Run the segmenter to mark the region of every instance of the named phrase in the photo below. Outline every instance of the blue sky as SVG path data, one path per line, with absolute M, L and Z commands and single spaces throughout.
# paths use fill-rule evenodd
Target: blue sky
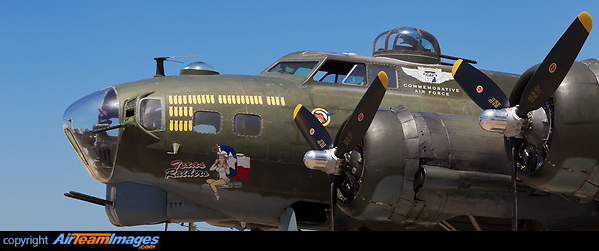
M 556 41 L 579 13 L 586 10 L 599 21 L 599 1 L 326 1 L 102 1 L 5 1 L 0 2 L 0 84 L 1 123 L 0 158 L 0 230 L 162 230 L 164 225 L 127 228 L 117 228 L 111 225 L 102 207 L 64 197 L 63 193 L 73 190 L 101 197 L 105 195 L 105 186 L 88 176 L 62 131 L 62 115 L 68 106 L 81 97 L 110 85 L 152 77 L 155 73 L 154 57 L 196 55 L 196 59 L 182 59 L 187 63 L 198 61 L 208 62 L 223 74 L 257 74 L 284 54 L 304 50 L 316 50 L 371 55 L 373 39 L 383 31 L 402 26 L 418 27 L 432 33 L 439 40 L 443 54 L 478 60 L 477 68 L 520 74 L 543 59 Z M 599 56 L 599 33 L 592 31 L 579 56 L 579 60 Z M 177 74 L 182 65 L 167 62 L 166 75 Z M 204 230 L 214 229 L 205 225 L 199 225 Z M 169 229 L 184 230 L 172 224 Z

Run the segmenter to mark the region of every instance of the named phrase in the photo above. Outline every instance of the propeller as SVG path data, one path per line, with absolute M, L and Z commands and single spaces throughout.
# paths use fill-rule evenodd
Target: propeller
M 592 19 L 588 12 L 582 12 L 573 22 L 554 46 L 541 64 L 539 68 L 532 77 L 523 92 L 517 113 L 518 116 L 523 117 L 529 112 L 538 108 L 546 102 L 550 98 L 566 76 L 585 42 L 592 28 Z
M 454 64 L 452 71 L 454 78 L 470 98 L 480 107 L 484 110 L 489 109 L 501 109 L 509 107 L 509 99 L 495 83 L 495 82 L 486 75 L 471 65 L 465 62 L 461 59 L 458 59 Z
M 319 150 L 323 150 L 332 148 L 333 142 L 331 137 L 319 120 L 308 110 L 301 104 L 299 104 L 295 107 L 293 118 L 298 128 L 306 140 L 313 149 Z
M 304 162 L 307 167 L 314 170 L 320 170 L 330 175 L 330 194 L 331 230 L 334 230 L 334 212 L 336 207 L 337 193 L 336 176 L 340 175 L 343 171 L 340 167 L 344 159 L 344 155 L 356 148 L 364 136 L 372 121 L 388 87 L 388 78 L 385 72 L 381 71 L 374 80 L 359 102 L 349 118 L 339 132 L 335 143 L 326 129 L 314 115 L 301 104 L 297 105 L 294 111 L 293 118 L 298 128 L 308 143 L 314 150 L 308 151 L 304 157 Z
M 510 106 L 508 98 L 501 90 L 496 83 L 479 70 L 462 60 L 458 60 L 454 63 L 452 71 L 454 78 L 462 88 L 475 103 L 484 110 L 480 116 L 480 125 L 484 130 L 502 133 L 506 138 L 510 149 L 506 149 L 512 163 L 513 215 L 512 229 L 517 231 L 517 200 L 515 182 L 516 170 L 517 166 L 515 158 L 516 153 L 515 144 L 515 138 L 523 138 L 531 134 L 549 135 L 549 128 L 541 128 L 540 132 L 535 128 L 528 130 L 529 124 L 547 119 L 546 112 L 536 112 L 546 104 L 557 89 L 569 71 L 586 40 L 592 27 L 592 20 L 588 12 L 581 12 L 560 38 L 539 66 L 526 85 L 518 104 L 514 106 Z M 540 142 L 530 142 L 534 144 L 540 144 Z
M 581 12 L 550 51 L 531 78 L 525 88 L 516 112 L 519 117 L 525 117 L 527 113 L 540 107 L 551 97 L 568 72 L 587 38 L 592 27 L 592 20 L 590 16 L 587 12 Z M 477 105 L 483 109 L 501 109 L 509 107 L 509 102 L 507 97 L 493 81 L 483 73 L 463 60 L 459 59 L 454 63 L 452 71 L 454 78 Z

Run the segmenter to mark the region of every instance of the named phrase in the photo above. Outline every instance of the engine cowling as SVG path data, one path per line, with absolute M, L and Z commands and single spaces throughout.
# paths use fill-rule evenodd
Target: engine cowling
M 599 171 L 597 167 L 599 159 L 599 102 L 599 62 L 595 59 L 589 59 L 581 62 L 575 62 L 567 75 L 553 96 L 543 108 L 547 114 L 548 121 L 550 125 L 549 134 L 542 144 L 531 143 L 532 139 L 528 136 L 517 140 L 517 151 L 516 158 L 519 169 L 518 177 L 528 185 L 540 190 L 548 192 L 574 195 L 580 198 L 596 198 L 599 187 Z M 516 104 L 526 84 L 539 66 L 535 66 L 524 73 L 518 81 L 513 90 L 510 99 L 510 103 Z
M 345 170 L 353 170 L 339 183 L 340 199 L 339 207 L 347 214 L 358 219 L 383 221 L 388 220 L 409 224 L 415 222 L 435 222 L 441 214 L 448 215 L 458 215 L 472 213 L 471 211 L 447 212 L 454 209 L 444 208 L 442 201 L 424 201 L 416 198 L 419 189 L 472 190 L 501 191 L 508 195 L 510 190 L 509 162 L 505 152 L 502 136 L 482 130 L 478 124 L 477 118 L 443 114 L 409 111 L 402 105 L 389 110 L 378 111 L 363 140 L 363 147 L 352 152 L 351 160 Z M 492 208 L 497 202 L 480 200 L 480 203 L 490 203 Z M 436 179 L 440 173 L 443 178 Z M 426 202 L 427 209 L 423 209 Z
M 351 170 L 338 187 L 341 192 L 339 206 L 347 215 L 366 220 L 389 220 L 407 224 L 429 222 L 434 223 L 454 215 L 470 215 L 511 218 L 511 170 L 505 143 L 507 142 L 502 135 L 482 130 L 475 117 L 409 111 L 402 105 L 386 111 L 379 110 L 363 140 L 363 145 L 354 151 L 344 170 Z M 599 160 L 599 109 L 591 104 L 599 102 L 599 61 L 593 59 L 575 63 L 553 97 L 539 113 L 545 112 L 546 116 L 533 115 L 547 119 L 549 133 L 532 133 L 521 139 L 517 139 L 518 151 L 515 158 L 519 165 L 518 176 L 523 182 L 537 190 L 574 195 L 580 198 L 593 198 L 599 189 L 599 174 L 596 167 Z M 513 92 L 519 92 L 537 68 L 533 67 L 522 76 Z M 422 191 L 447 191 L 434 200 L 420 198 Z M 538 130 L 544 122 L 532 121 L 525 130 Z M 476 195 L 476 207 L 467 208 L 468 198 Z M 453 208 L 446 205 L 450 195 L 453 202 Z M 510 103 L 518 103 L 517 99 L 511 98 Z M 476 208 L 485 208 L 478 212 Z M 538 148 L 532 146 L 544 145 Z

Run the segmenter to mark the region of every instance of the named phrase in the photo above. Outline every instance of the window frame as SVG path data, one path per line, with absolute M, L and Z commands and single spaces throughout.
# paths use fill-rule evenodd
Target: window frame
M 330 59 L 332 60 L 325 60 L 322 64 L 317 66 L 315 73 L 309 78 L 313 81 L 322 83 L 335 84 L 341 84 L 357 86 L 366 86 L 370 84 L 367 81 L 367 75 L 366 64 L 362 62 L 356 62 L 340 60 Z M 362 83 L 347 83 L 345 82 L 349 77 L 353 75 L 358 68 L 362 68 L 363 78 Z M 346 73 L 341 73 L 344 68 L 350 69 Z M 334 81 L 328 81 L 329 77 L 334 77 Z M 349 65 L 352 67 L 345 67 Z
M 396 67 L 391 65 L 377 64 L 369 64 L 368 67 L 368 72 L 369 80 L 368 78 L 369 83 L 372 83 L 376 77 L 378 73 L 378 71 L 376 71 L 376 72 L 372 70 L 372 67 L 377 67 L 388 68 L 394 70 L 395 74 L 394 73 L 395 79 L 395 87 L 391 87 L 391 85 L 389 85 L 388 89 L 390 89 L 399 90 L 399 86 L 400 78 L 399 71 Z M 387 72 L 385 71 L 386 72 L 389 79 L 389 84 L 392 81 Z
M 235 135 L 242 137 L 259 137 L 261 136 L 263 132 L 264 124 L 263 120 L 261 116 L 257 114 L 245 113 L 241 112 L 235 114 L 232 119 L 232 128 Z M 259 120 L 260 124 L 259 133 L 257 134 L 242 134 L 238 132 L 236 124 L 236 119 L 238 115 L 241 115 L 249 117 L 257 117 Z M 244 120 L 244 131 L 248 131 L 245 127 L 246 123 L 247 124 Z
M 295 61 L 281 61 L 276 63 L 265 72 L 283 74 L 297 76 L 306 77 L 310 76 L 310 75 L 319 64 L 319 61 L 304 61 L 299 60 Z M 293 65 L 291 64 L 296 64 L 300 67 L 297 67 L 293 73 L 292 73 L 285 71 L 279 71 L 275 70 L 278 66 L 283 65 L 287 65 L 285 64 Z M 300 73 L 306 73 L 304 74 L 297 74 L 299 69 L 309 69 L 309 71 L 300 71 Z M 307 67 L 303 67 L 304 64 L 312 64 L 311 68 Z
M 195 110 L 192 116 L 192 131 L 197 133 L 204 134 L 218 134 L 222 131 L 223 127 L 223 117 L 221 113 L 217 111 L 207 110 Z M 196 114 L 198 114 L 199 113 L 209 113 L 218 114 L 220 118 L 219 121 L 219 126 L 217 129 L 215 125 L 209 124 L 196 124 Z M 206 125 L 213 126 L 215 127 L 215 131 L 214 133 L 210 132 L 196 130 L 196 126 L 200 126 L 201 125 Z
M 165 127 L 166 122 L 165 113 L 164 100 L 161 99 L 156 97 L 147 97 L 149 98 L 138 99 L 139 105 L 138 103 L 139 110 L 138 108 L 139 113 L 138 115 L 139 121 L 139 125 L 143 127 L 146 130 L 150 132 L 163 131 Z M 160 102 L 160 119 L 159 126 L 157 127 L 151 127 L 151 128 L 145 125 L 144 120 L 146 113 L 145 115 L 144 108 L 144 102 L 148 101 L 152 100 L 150 101 L 156 101 Z M 133 100 L 129 100 L 128 102 L 132 101 Z M 127 106 L 127 103 L 124 105 Z

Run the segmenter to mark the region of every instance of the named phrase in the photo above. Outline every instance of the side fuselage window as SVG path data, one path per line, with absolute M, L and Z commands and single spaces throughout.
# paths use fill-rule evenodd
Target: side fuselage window
M 256 115 L 250 114 L 244 114 L 240 113 L 235 115 L 234 120 L 234 130 L 237 135 L 244 136 L 259 136 L 262 131 L 262 121 L 261 117 Z
M 222 123 L 222 118 L 221 114 L 217 112 L 207 111 L 196 111 L 193 116 L 193 127 L 194 131 L 202 133 L 206 133 L 215 134 L 220 132 Z
M 140 104 L 140 113 L 141 125 L 145 128 L 149 130 L 156 130 L 162 128 L 162 110 L 161 101 L 158 99 L 143 99 Z
M 391 67 L 382 66 L 376 65 L 370 65 L 369 68 L 369 73 L 370 81 L 372 82 L 376 77 L 380 71 L 384 71 L 387 74 L 388 78 L 389 85 L 388 86 L 389 89 L 397 89 L 398 87 L 397 80 L 397 76 L 396 69 Z

